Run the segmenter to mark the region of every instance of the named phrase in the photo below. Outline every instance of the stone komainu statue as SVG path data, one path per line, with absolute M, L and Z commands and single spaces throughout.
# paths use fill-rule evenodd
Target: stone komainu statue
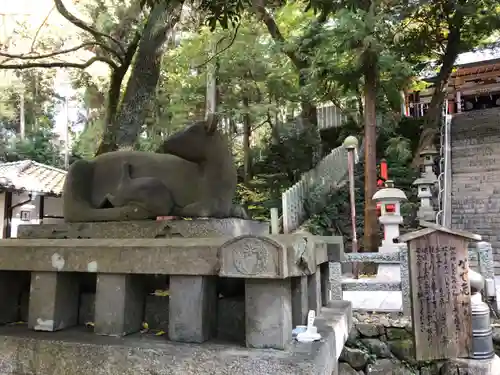
M 197 122 L 166 140 L 156 153 L 133 151 L 118 151 L 102 154 L 90 161 L 80 160 L 70 166 L 66 179 L 63 192 L 63 205 L 64 217 L 67 222 L 140 220 L 154 218 L 159 216 L 206 217 L 235 217 L 246 218 L 246 214 L 242 208 L 232 204 L 237 182 L 237 173 L 227 139 L 217 129 L 217 117 L 212 115 L 205 121 Z

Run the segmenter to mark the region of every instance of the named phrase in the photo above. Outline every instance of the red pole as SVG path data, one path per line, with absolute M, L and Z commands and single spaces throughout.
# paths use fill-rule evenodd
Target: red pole
M 380 166 L 381 174 L 382 180 L 383 178 L 386 182 L 388 179 L 388 169 L 387 162 L 384 158 L 383 160 L 382 158 Z

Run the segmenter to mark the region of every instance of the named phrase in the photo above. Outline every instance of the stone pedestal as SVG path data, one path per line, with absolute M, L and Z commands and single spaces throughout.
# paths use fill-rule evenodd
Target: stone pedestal
M 33 272 L 31 278 L 31 288 L 29 304 L 29 319 L 28 324 L 30 328 L 39 331 L 55 331 L 76 325 L 78 316 L 79 286 L 77 275 L 73 273 L 45 272 Z
M 222 219 L 212 219 L 153 221 L 105 222 L 70 223 L 32 225 L 20 225 L 18 229 L 18 238 L 30 239 L 95 238 L 169 238 L 176 237 L 185 238 L 231 236 L 238 236 L 244 234 L 251 234 L 260 235 L 269 234 L 269 224 L 257 221 L 232 218 Z
M 216 308 L 217 304 L 216 281 L 216 277 L 206 276 L 170 276 L 170 283 L 169 322 L 169 337 L 172 341 L 196 343 L 201 343 L 214 336 L 216 332 Z
M 97 278 L 95 309 L 95 332 L 98 334 L 112 336 L 123 336 L 140 330 L 144 314 L 144 310 L 145 294 L 143 280 L 140 275 L 99 274 Z

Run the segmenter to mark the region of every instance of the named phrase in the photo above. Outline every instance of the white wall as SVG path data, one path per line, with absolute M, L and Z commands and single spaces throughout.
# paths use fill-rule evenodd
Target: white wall
M 11 228 L 11 237 L 13 238 L 17 237 L 17 229 L 19 225 L 32 224 L 41 224 L 39 219 L 40 207 L 40 196 L 36 196 L 33 200 L 22 205 L 14 208 L 12 215 Z M 44 199 L 44 215 L 62 216 L 62 198 L 46 197 Z M 26 202 L 29 198 L 28 193 L 12 193 L 12 204 L 13 206 L 21 202 Z M 43 223 L 54 223 L 63 222 L 63 220 L 61 219 L 44 218 Z M 26 221 L 21 219 L 21 212 L 27 212 L 29 216 L 29 220 Z M 0 200 L 1 207 L 5 206 Z M 3 209 L 1 211 L 3 215 Z

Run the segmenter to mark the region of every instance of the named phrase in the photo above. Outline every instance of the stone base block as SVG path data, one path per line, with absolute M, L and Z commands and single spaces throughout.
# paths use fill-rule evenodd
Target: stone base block
M 292 312 L 291 279 L 280 280 L 260 279 L 245 279 L 245 314 L 246 346 L 252 348 L 264 348 L 285 349 L 290 345 L 292 338 Z
M 33 272 L 31 278 L 31 288 L 29 300 L 29 316 L 28 323 L 30 328 L 39 331 L 55 331 L 76 325 L 78 318 L 79 286 L 78 275 L 73 273 L 43 272 Z
M 67 375 L 71 374 L 86 375 L 182 374 L 197 375 L 262 375 L 266 374 L 281 375 L 337 375 L 336 367 L 337 359 L 340 354 L 338 347 L 344 344 L 347 334 L 343 331 L 351 321 L 350 302 L 342 301 L 324 308 L 316 323 L 323 338 L 321 342 L 307 344 L 294 342 L 288 351 L 280 351 L 242 348 L 237 346 L 207 343 L 203 345 L 185 344 L 178 344 L 166 341 L 164 337 L 148 336 L 135 334 L 120 338 L 101 336 L 75 329 L 66 330 L 54 333 L 38 332 L 31 332 L 25 328 L 17 326 L 0 327 L 0 374 L 5 375 L 32 374 L 43 375 Z
M 216 283 L 216 278 L 211 276 L 170 276 L 169 328 L 168 332 L 170 340 L 174 341 L 192 343 L 200 343 L 205 341 L 214 336 L 216 332 L 216 307 L 217 302 Z
M 114 336 L 123 336 L 140 330 L 144 314 L 144 304 L 145 300 L 144 279 L 139 275 L 129 275 L 99 274 L 97 280 L 95 307 L 95 331 L 97 334 Z
M 34 239 L 52 239 L 101 238 L 162 238 L 181 237 L 190 238 L 194 237 L 237 236 L 245 234 L 252 234 L 256 235 L 269 234 L 269 224 L 265 222 L 232 218 L 222 219 L 210 219 L 186 220 L 150 221 L 108 222 L 70 223 L 31 225 L 19 225 L 17 238 Z

